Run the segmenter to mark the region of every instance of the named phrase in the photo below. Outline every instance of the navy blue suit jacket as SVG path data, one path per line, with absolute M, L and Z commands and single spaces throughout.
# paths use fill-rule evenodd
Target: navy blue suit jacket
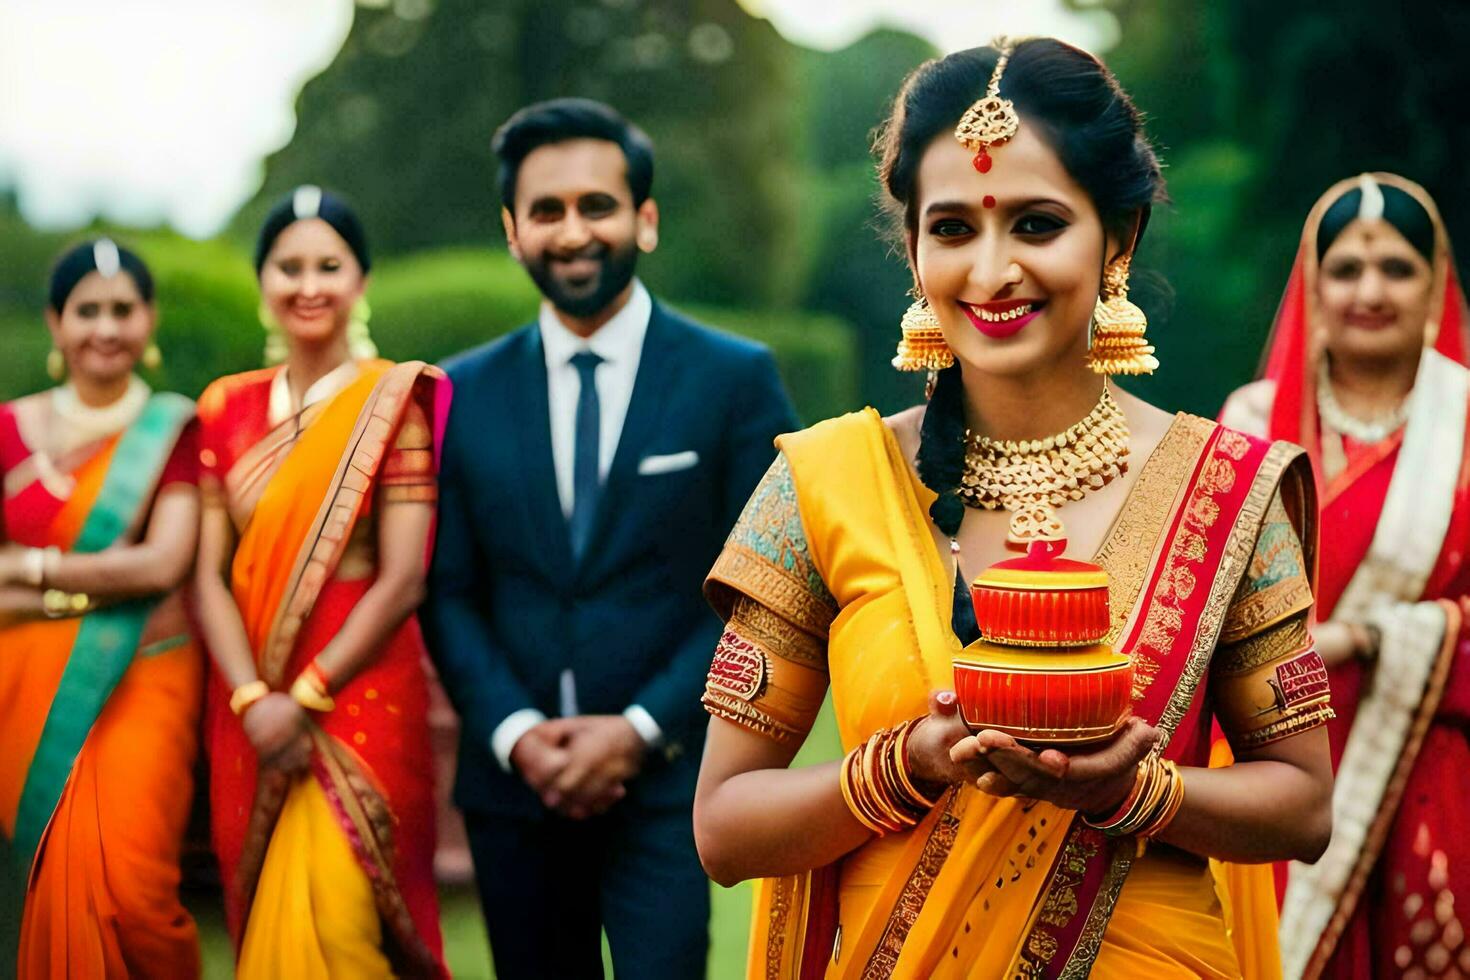
M 655 302 L 626 418 L 582 562 L 575 563 L 556 489 L 550 437 L 547 378 L 539 328 L 535 323 L 445 363 L 455 390 L 443 448 L 437 540 L 421 621 L 437 668 L 463 723 L 455 799 L 463 809 L 489 814 L 533 816 L 547 812 L 518 775 L 503 772 L 489 750 L 492 731 L 513 712 L 530 706 L 556 717 L 560 674 L 573 669 L 581 713 L 615 714 L 636 703 L 648 710 L 664 732 L 665 743 L 628 787 L 628 804 L 655 807 L 690 805 L 707 721 L 699 697 L 721 626 L 701 597 L 701 584 L 748 497 L 774 457 L 773 438 L 797 425 L 771 355 L 763 346 L 704 328 Z M 639 474 L 639 460 L 693 450 L 698 464 L 675 472 Z

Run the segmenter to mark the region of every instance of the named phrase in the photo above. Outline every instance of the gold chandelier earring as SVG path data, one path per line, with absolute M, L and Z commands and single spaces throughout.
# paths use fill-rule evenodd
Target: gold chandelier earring
M 154 371 L 158 370 L 162 366 L 163 360 L 161 350 L 156 343 L 150 342 L 145 348 L 141 355 L 140 360 L 141 365 L 146 369 Z
M 67 366 L 64 355 L 58 348 L 52 347 L 46 358 L 46 368 L 48 376 L 54 381 L 59 383 L 65 379 Z
M 1129 375 L 1152 374 L 1159 366 L 1154 347 L 1145 339 L 1147 320 L 1142 310 L 1128 299 L 1128 282 L 1132 255 L 1124 255 L 1109 264 L 1104 273 L 1103 287 L 1095 306 L 1087 363 L 1092 371 L 1104 375 L 1125 374 Z
M 939 323 L 922 292 L 916 285 L 910 294 L 916 298 L 901 319 L 902 336 L 891 364 L 900 371 L 939 371 L 954 364 L 954 356 L 945 340 Z

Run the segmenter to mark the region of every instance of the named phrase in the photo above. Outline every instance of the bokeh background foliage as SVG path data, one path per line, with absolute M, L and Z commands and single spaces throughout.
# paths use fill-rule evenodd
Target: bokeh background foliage
M 881 228 L 869 150 L 870 134 L 905 73 L 933 53 L 927 41 L 884 29 L 834 53 L 801 49 L 730 0 L 361 0 L 350 36 L 332 65 L 303 89 L 293 141 L 268 162 L 263 187 L 218 240 L 192 243 L 164 230 L 116 229 L 158 272 L 165 367 L 153 381 L 194 395 L 215 375 L 258 366 L 263 341 L 249 256 L 255 226 L 272 201 L 301 181 L 319 182 L 345 192 L 361 209 L 377 254 L 371 299 L 374 335 L 387 357 L 436 359 L 498 335 L 535 315 L 536 292 L 503 250 L 489 135 L 515 108 L 537 99 L 571 93 L 606 99 L 645 127 L 659 148 L 655 191 L 663 216 L 663 245 L 640 269 L 656 294 L 706 321 L 771 344 L 805 422 L 871 403 L 888 412 L 917 400 L 920 382 L 888 368 L 910 276 Z M 1245 0 L 1225 4 L 1138 0 L 1068 0 L 1075 8 L 1105 8 L 1117 19 L 1121 41 L 1104 56 L 1144 112 L 1167 167 L 1172 204 L 1156 209 L 1142 252 L 1134 295 L 1147 312 L 1164 368 L 1135 389 L 1163 406 L 1214 415 L 1229 390 L 1252 376 L 1309 207 L 1330 182 L 1364 169 L 1390 169 L 1422 182 L 1439 201 L 1453 238 L 1470 242 L 1470 183 L 1462 179 L 1470 145 L 1463 93 L 1470 90 L 1470 6 L 1418 0 L 1389 4 L 1349 0 L 1328 6 Z M 9 197 L 0 197 L 0 398 L 45 386 L 43 308 L 45 267 L 70 236 L 37 233 L 21 222 Z M 743 891 L 717 893 L 713 976 L 739 976 L 747 907 Z M 460 970 L 483 976 L 483 951 L 462 899 L 445 913 Z M 830 729 L 815 740 L 814 755 L 832 750 Z

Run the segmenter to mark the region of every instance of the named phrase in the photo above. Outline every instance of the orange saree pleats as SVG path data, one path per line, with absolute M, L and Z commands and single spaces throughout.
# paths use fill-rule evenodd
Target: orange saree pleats
M 33 871 L 20 940 L 20 977 L 156 976 L 185 979 L 199 975 L 198 939 L 194 922 L 178 899 L 180 845 L 188 818 L 203 658 L 191 643 L 139 658 L 113 693 L 75 763 L 67 789 L 57 807 Z M 100 928 L 78 929 L 74 923 L 79 911 Z

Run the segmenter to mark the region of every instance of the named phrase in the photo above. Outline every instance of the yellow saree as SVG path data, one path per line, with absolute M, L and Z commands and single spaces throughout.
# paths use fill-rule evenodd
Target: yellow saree
M 770 978 L 1093 976 L 1239 977 L 1246 962 L 1262 977 L 1275 974 L 1275 910 L 1266 869 L 1215 874 L 1205 860 L 1158 844 L 1145 853 L 1078 830 L 1070 810 L 990 797 L 966 786 L 949 791 L 917 829 L 869 841 L 830 869 L 758 882 L 747 976 Z M 778 440 L 782 453 L 750 504 L 710 576 L 707 594 L 741 639 L 738 657 L 723 640 L 704 699 L 712 713 L 753 730 L 781 736 L 801 730 L 801 722 L 769 716 L 769 706 L 796 688 L 811 706 L 813 674 L 827 673 L 843 746 L 848 749 L 876 730 L 925 713 L 930 691 L 951 686 L 951 658 L 961 648 L 950 623 L 954 582 L 933 541 L 925 517 L 932 495 L 914 476 L 889 428 L 869 409 Z M 1210 719 L 1205 691 L 1219 696 L 1233 677 L 1305 655 L 1297 649 L 1257 650 L 1251 663 L 1230 658 L 1211 681 L 1211 659 L 1224 634 L 1235 648 L 1309 606 L 1309 563 L 1291 523 L 1310 539 L 1310 479 L 1293 447 L 1255 442 L 1205 420 L 1180 415 L 1147 463 L 1097 557 L 1113 579 L 1112 641 L 1133 653 L 1138 673 L 1134 710 L 1172 735 L 1169 756 L 1189 765 L 1206 765 Z M 1324 708 L 1314 707 L 1291 721 L 1302 728 L 1321 723 Z M 794 683 L 785 659 L 801 659 L 805 673 Z

